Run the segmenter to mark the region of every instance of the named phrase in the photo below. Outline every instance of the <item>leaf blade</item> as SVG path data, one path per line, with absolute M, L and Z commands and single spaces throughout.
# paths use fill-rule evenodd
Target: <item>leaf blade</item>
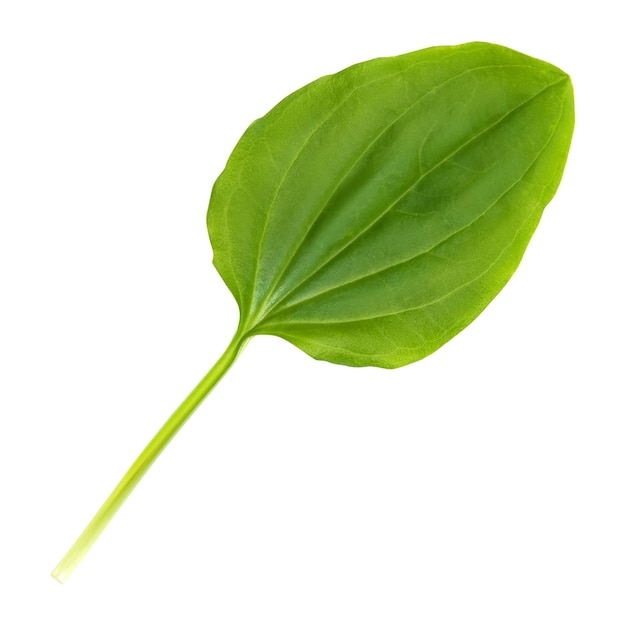
M 247 267 L 241 269 L 239 280 L 248 298 L 239 302 L 243 313 L 254 321 L 249 334 L 274 334 L 285 338 L 315 357 L 350 365 L 400 366 L 428 355 L 469 324 L 502 288 L 516 268 L 545 205 L 556 191 L 564 166 L 573 127 L 573 99 L 570 77 L 551 65 L 493 44 L 467 44 L 367 62 L 315 82 L 292 95 L 288 103 L 308 98 L 307 111 L 317 107 L 317 118 L 307 118 L 308 132 L 293 140 L 287 160 L 277 167 L 281 177 L 268 184 L 271 210 L 264 208 L 261 236 L 253 225 L 240 225 L 247 235 L 232 237 L 232 249 L 248 255 Z M 271 137 L 288 136 L 295 120 L 284 112 L 283 100 L 243 141 L 244 153 L 255 136 L 257 154 Z M 243 201 L 221 206 L 212 199 L 209 209 L 209 234 L 220 226 L 220 219 L 211 221 L 210 214 L 248 216 Z M 350 104 L 354 119 L 342 119 L 347 132 L 338 138 L 334 129 L 324 128 L 357 92 L 360 98 Z M 232 191 L 233 182 L 242 174 L 236 159 L 225 168 L 233 197 L 246 198 L 254 187 Z M 222 248 L 216 245 L 216 267 L 223 274 Z M 380 87 L 394 86 L 382 98 Z M 330 90 L 336 98 L 331 102 L 324 101 Z M 268 125 L 274 134 L 262 135 Z M 465 293 L 463 299 L 449 294 Z

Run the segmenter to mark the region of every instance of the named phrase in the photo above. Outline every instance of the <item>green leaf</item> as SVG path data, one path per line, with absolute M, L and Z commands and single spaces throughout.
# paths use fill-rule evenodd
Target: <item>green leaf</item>
M 549 64 L 495 44 L 473 43 L 450 47 L 436 47 L 395 57 L 376 59 L 321 78 L 290 95 L 247 129 L 214 186 L 207 217 L 215 265 L 239 304 L 244 335 L 269 334 L 283 337 L 316 358 L 353 366 L 399 367 L 429 355 L 470 323 L 505 285 L 517 267 L 545 206 L 555 193 L 564 168 L 574 125 L 573 93 L 569 76 Z
M 353 366 L 398 367 L 429 355 L 471 322 L 502 288 L 517 267 L 544 208 L 557 189 L 564 167 L 574 125 L 573 94 L 569 77 L 554 66 L 503 47 L 481 42 L 458 46 L 433 48 L 397 57 L 372 60 L 318 80 L 289 96 L 245 132 L 213 189 L 207 218 L 215 265 L 240 305 L 241 318 L 236 334 L 222 356 L 158 431 L 52 573 L 61 583 L 67 579 L 164 448 L 229 369 L 251 335 L 271 334 L 283 337 L 316 358 Z

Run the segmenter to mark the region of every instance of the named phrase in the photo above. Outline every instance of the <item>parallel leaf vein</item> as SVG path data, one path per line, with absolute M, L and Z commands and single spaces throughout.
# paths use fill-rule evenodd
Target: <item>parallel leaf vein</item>
M 386 215 L 412 190 L 443 164 L 464 149 L 473 143 L 486 133 L 494 129 L 516 111 L 527 105 L 546 91 L 560 83 L 562 79 L 545 87 L 522 102 L 465 142 L 443 158 L 423 174 L 403 192 L 373 220 L 357 233 L 341 248 L 333 255 L 318 267 L 304 280 L 274 303 L 270 312 L 277 311 L 280 304 L 309 281 L 331 262 L 342 254 L 359 239 L 369 231 Z M 303 299 L 289 304 L 285 310 L 333 290 L 346 286 L 342 284 L 327 290 L 322 291 Z M 434 245 L 431 250 L 444 242 L 451 237 L 459 233 L 476 221 L 474 220 Z M 352 283 L 389 268 L 382 269 L 348 282 Z M 495 202 L 482 213 L 476 219 L 483 217 L 488 210 L 493 207 Z M 544 148 L 532 160 L 531 166 L 539 156 Z M 518 183 L 522 179 L 518 179 L 513 186 Z M 400 263 L 413 260 L 412 258 Z
M 289 175 L 309 144 L 316 135 L 353 96 L 358 91 L 379 82 L 393 78 L 406 72 L 423 62 L 419 60 L 400 71 L 361 84 L 355 87 L 347 93 L 341 101 L 330 111 L 328 115 L 315 126 L 307 136 L 292 160 L 284 172 L 275 190 L 266 213 L 259 240 L 255 265 L 255 275 L 252 284 L 256 286 L 263 245 L 270 220 L 270 216 L 275 208 L 277 199 Z
M 314 228 L 321 218 L 346 179 L 355 168 L 365 157 L 397 123 L 413 109 L 419 105 L 424 99 L 452 81 L 457 79 L 464 75 L 480 70 L 507 67 L 530 67 L 524 64 L 509 65 L 493 64 L 473 67 L 460 72 L 437 84 L 424 93 L 407 107 L 379 132 L 355 157 L 333 188 L 325 201 L 321 203 L 319 210 L 290 254 L 277 272 L 272 284 L 268 290 L 268 301 L 271 297 L 272 291 L 291 266 L 298 253 L 303 247 Z M 285 182 L 283 177 L 281 184 Z M 405 70 L 411 69 L 413 65 Z
M 339 290 L 382 273 L 414 261 L 418 258 L 430 253 L 453 237 L 470 227 L 481 219 L 522 181 L 548 147 L 553 140 L 563 115 L 563 106 L 559 117 L 547 140 L 539 150 L 523 173 L 493 202 L 479 215 L 473 220 L 431 247 L 405 260 L 393 264 L 325 290 L 319 292 L 301 300 L 290 304 L 280 311 L 281 314 L 317 298 Z M 492 268 L 513 243 L 524 226 L 537 209 L 535 208 L 523 222 L 516 232 L 511 242 L 488 268 L 476 277 L 470 280 L 433 301 L 414 308 L 406 309 L 382 315 L 377 315 L 355 319 L 333 321 L 324 319 L 324 323 L 335 323 L 359 321 L 391 316 L 398 314 L 421 309 L 436 303 L 448 297 L 458 290 L 462 289 L 478 279 Z

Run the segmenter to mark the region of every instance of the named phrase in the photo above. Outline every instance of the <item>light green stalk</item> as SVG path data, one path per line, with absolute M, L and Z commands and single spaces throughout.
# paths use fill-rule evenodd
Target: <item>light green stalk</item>
M 132 465 L 85 529 L 51 574 L 60 584 L 65 582 L 84 557 L 121 506 L 159 455 L 195 410 L 229 369 L 244 346 L 247 340 L 241 326 L 223 354 L 207 374 L 191 392 L 161 428 Z

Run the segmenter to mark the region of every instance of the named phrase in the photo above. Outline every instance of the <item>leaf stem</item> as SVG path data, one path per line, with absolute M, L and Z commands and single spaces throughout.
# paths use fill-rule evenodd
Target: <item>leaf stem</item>
M 152 464 L 195 410 L 229 369 L 248 340 L 241 324 L 237 332 L 221 357 L 164 424 L 126 473 L 76 541 L 51 574 L 60 584 L 65 582 L 81 561 Z

